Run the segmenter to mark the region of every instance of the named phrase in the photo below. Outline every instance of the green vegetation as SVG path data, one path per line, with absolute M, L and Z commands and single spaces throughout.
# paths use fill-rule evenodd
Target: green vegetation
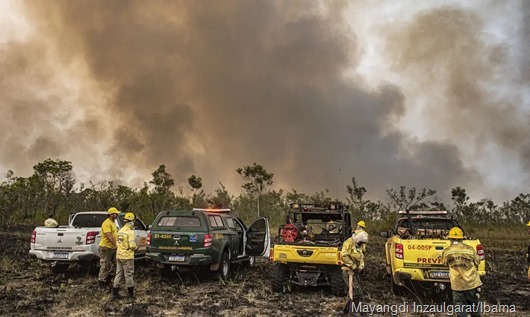
M 258 215 L 268 217 L 272 227 L 278 227 L 284 220 L 286 207 L 292 202 L 306 202 L 321 203 L 334 201 L 328 188 L 310 195 L 293 189 L 289 191 L 271 189 L 275 175 L 256 163 L 241 167 L 235 170 L 242 178 L 244 191 L 236 195 L 229 193 L 221 182 L 211 195 L 204 193 L 202 178 L 195 175 L 188 176 L 187 181 L 189 186 L 187 191 L 180 187 L 175 189 L 175 181 L 172 175 L 167 172 L 165 165 L 160 165 L 152 174 L 152 179 L 144 183 L 142 187 L 136 188 L 116 184 L 112 181 L 86 184 L 78 184 L 74 176 L 72 162 L 48 159 L 33 166 L 34 174 L 28 177 L 15 176 L 14 171 L 9 171 L 0 185 L 0 223 L 7 227 L 16 224 L 36 225 L 41 223 L 50 213 L 62 224 L 66 224 L 70 212 L 93 210 L 105 210 L 114 205 L 121 210 L 136 212 L 149 223 L 161 211 L 213 205 L 232 209 L 236 215 L 248 223 Z M 456 187 L 451 190 L 451 202 L 445 203 L 435 199 L 436 190 L 400 187 L 386 189 L 386 201 L 372 201 L 366 198 L 367 189 L 359 185 L 355 177 L 351 177 L 353 182 L 345 187 L 346 199 L 354 220 L 361 219 L 370 222 L 369 229 L 371 233 L 389 229 L 396 217 L 395 210 L 447 210 L 467 228 L 480 230 L 480 234 L 495 238 L 495 228 L 499 226 L 513 228 L 512 232 L 519 232 L 523 236 L 526 228 L 523 224 L 530 220 L 530 194 L 521 193 L 511 201 L 506 201 L 499 205 L 487 198 L 472 203 L 464 188 Z

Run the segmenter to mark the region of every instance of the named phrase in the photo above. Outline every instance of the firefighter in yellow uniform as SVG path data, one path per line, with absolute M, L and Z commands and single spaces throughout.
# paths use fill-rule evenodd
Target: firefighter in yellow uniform
M 120 212 L 114 207 L 112 207 L 107 210 L 108 216 L 101 226 L 101 239 L 99 244 L 100 262 L 100 267 L 98 279 L 98 283 L 101 290 L 105 289 L 110 282 L 110 274 L 115 258 L 116 250 L 117 228 L 115 222 Z
M 343 243 L 341 252 L 342 266 L 342 275 L 346 285 L 349 285 L 349 274 L 353 274 L 353 302 L 356 303 L 361 301 L 363 293 L 360 276 L 361 273 L 364 269 L 364 261 L 363 246 L 368 242 L 368 235 L 365 231 L 361 231 L 357 234 L 355 233 Z
M 366 227 L 366 223 L 362 220 L 361 220 L 357 223 L 357 227 L 355 231 L 355 234 L 360 234 L 358 233 L 364 232 L 368 237 L 368 234 L 365 229 Z M 365 242 L 362 246 L 363 255 L 366 251 L 366 244 Z
M 116 271 L 113 288 L 113 299 L 120 299 L 119 288 L 125 283 L 128 290 L 128 298 L 132 300 L 135 296 L 133 274 L 134 276 L 134 253 L 138 248 L 138 247 L 135 241 L 135 233 L 133 228 L 135 216 L 133 213 L 129 212 L 124 215 L 124 226 L 119 230 L 117 240 Z
M 480 317 L 481 314 L 478 308 L 480 287 L 482 284 L 478 271 L 478 266 L 480 262 L 480 258 L 472 246 L 467 245 L 463 243 L 464 236 L 461 228 L 453 227 L 449 232 L 448 237 L 451 241 L 451 245 L 443 251 L 442 256 L 443 264 L 449 267 L 450 280 L 454 305 L 459 307 L 454 308 L 459 310 L 456 316 L 465 317 L 469 311 L 472 317 Z

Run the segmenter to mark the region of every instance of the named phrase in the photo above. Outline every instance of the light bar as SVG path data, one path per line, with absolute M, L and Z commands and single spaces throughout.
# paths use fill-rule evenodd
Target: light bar
M 231 212 L 231 209 L 227 209 L 209 208 L 193 208 L 193 211 L 201 211 L 212 212 L 223 213 L 227 213 Z
M 408 211 L 409 214 L 414 215 L 446 215 L 449 213 L 446 211 L 420 211 L 414 210 L 416 211 Z M 398 214 L 407 214 L 407 211 L 400 210 L 399 212 L 398 210 Z

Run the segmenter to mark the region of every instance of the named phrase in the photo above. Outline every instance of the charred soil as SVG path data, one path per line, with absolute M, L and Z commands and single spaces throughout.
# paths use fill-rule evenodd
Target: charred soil
M 163 278 L 156 267 L 146 262 L 137 262 L 135 276 L 137 296 L 134 301 L 123 300 L 113 301 L 109 292 L 99 292 L 96 275 L 75 265 L 63 274 L 53 274 L 47 266 L 29 258 L 28 253 L 31 232 L 21 229 L 0 233 L 0 316 L 239 316 L 341 316 L 346 299 L 333 296 L 327 288 L 315 288 L 293 287 L 290 292 L 278 294 L 272 292 L 270 279 L 272 266 L 264 259 L 251 268 L 233 266 L 232 278 L 226 281 L 217 281 L 208 275 L 197 272 L 182 272 L 170 278 Z M 512 316 L 530 316 L 530 284 L 526 278 L 527 265 L 524 258 L 526 241 L 491 241 L 485 240 L 487 255 L 487 275 L 483 280 L 483 301 L 489 304 L 515 305 L 517 312 Z M 407 294 L 402 297 L 393 295 L 385 273 L 383 239 L 374 236 L 370 242 L 367 254 L 365 271 L 362 277 L 366 303 L 374 305 L 380 304 L 397 305 L 404 303 L 441 304 L 448 299 L 445 293 L 437 293 L 435 289 L 413 288 L 418 295 Z M 446 314 L 422 314 L 408 312 L 398 316 L 445 316 Z M 506 316 L 510 314 L 488 314 L 485 316 Z M 375 313 L 371 316 L 389 316 L 390 314 Z M 126 294 L 125 288 L 121 293 Z

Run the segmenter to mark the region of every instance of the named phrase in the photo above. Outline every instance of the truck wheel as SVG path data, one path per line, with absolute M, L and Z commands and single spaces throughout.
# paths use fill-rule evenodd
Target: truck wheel
M 279 293 L 284 291 L 284 287 L 287 281 L 288 277 L 289 270 L 288 265 L 280 263 L 276 263 L 273 268 L 272 283 L 272 290 Z
M 170 265 L 164 265 L 160 270 L 161 276 L 164 278 L 171 278 L 173 275 L 173 273 Z
M 395 295 L 397 296 L 401 296 L 405 294 L 406 290 L 406 288 L 395 283 L 394 279 L 392 275 L 389 275 L 391 292 Z
M 99 261 L 90 261 L 88 262 L 81 262 L 80 267 L 81 265 L 81 271 L 84 273 L 91 274 L 89 275 L 97 276 L 99 272 Z
M 228 252 L 224 251 L 221 257 L 220 266 L 216 274 L 218 279 L 222 279 L 225 280 L 229 278 L 230 274 L 230 261 L 229 257 Z
M 346 289 L 347 287 L 342 276 L 342 270 L 340 267 L 336 267 L 331 269 L 330 280 L 331 287 L 331 291 L 333 295 L 341 297 L 345 295 L 346 295 L 347 291 Z

